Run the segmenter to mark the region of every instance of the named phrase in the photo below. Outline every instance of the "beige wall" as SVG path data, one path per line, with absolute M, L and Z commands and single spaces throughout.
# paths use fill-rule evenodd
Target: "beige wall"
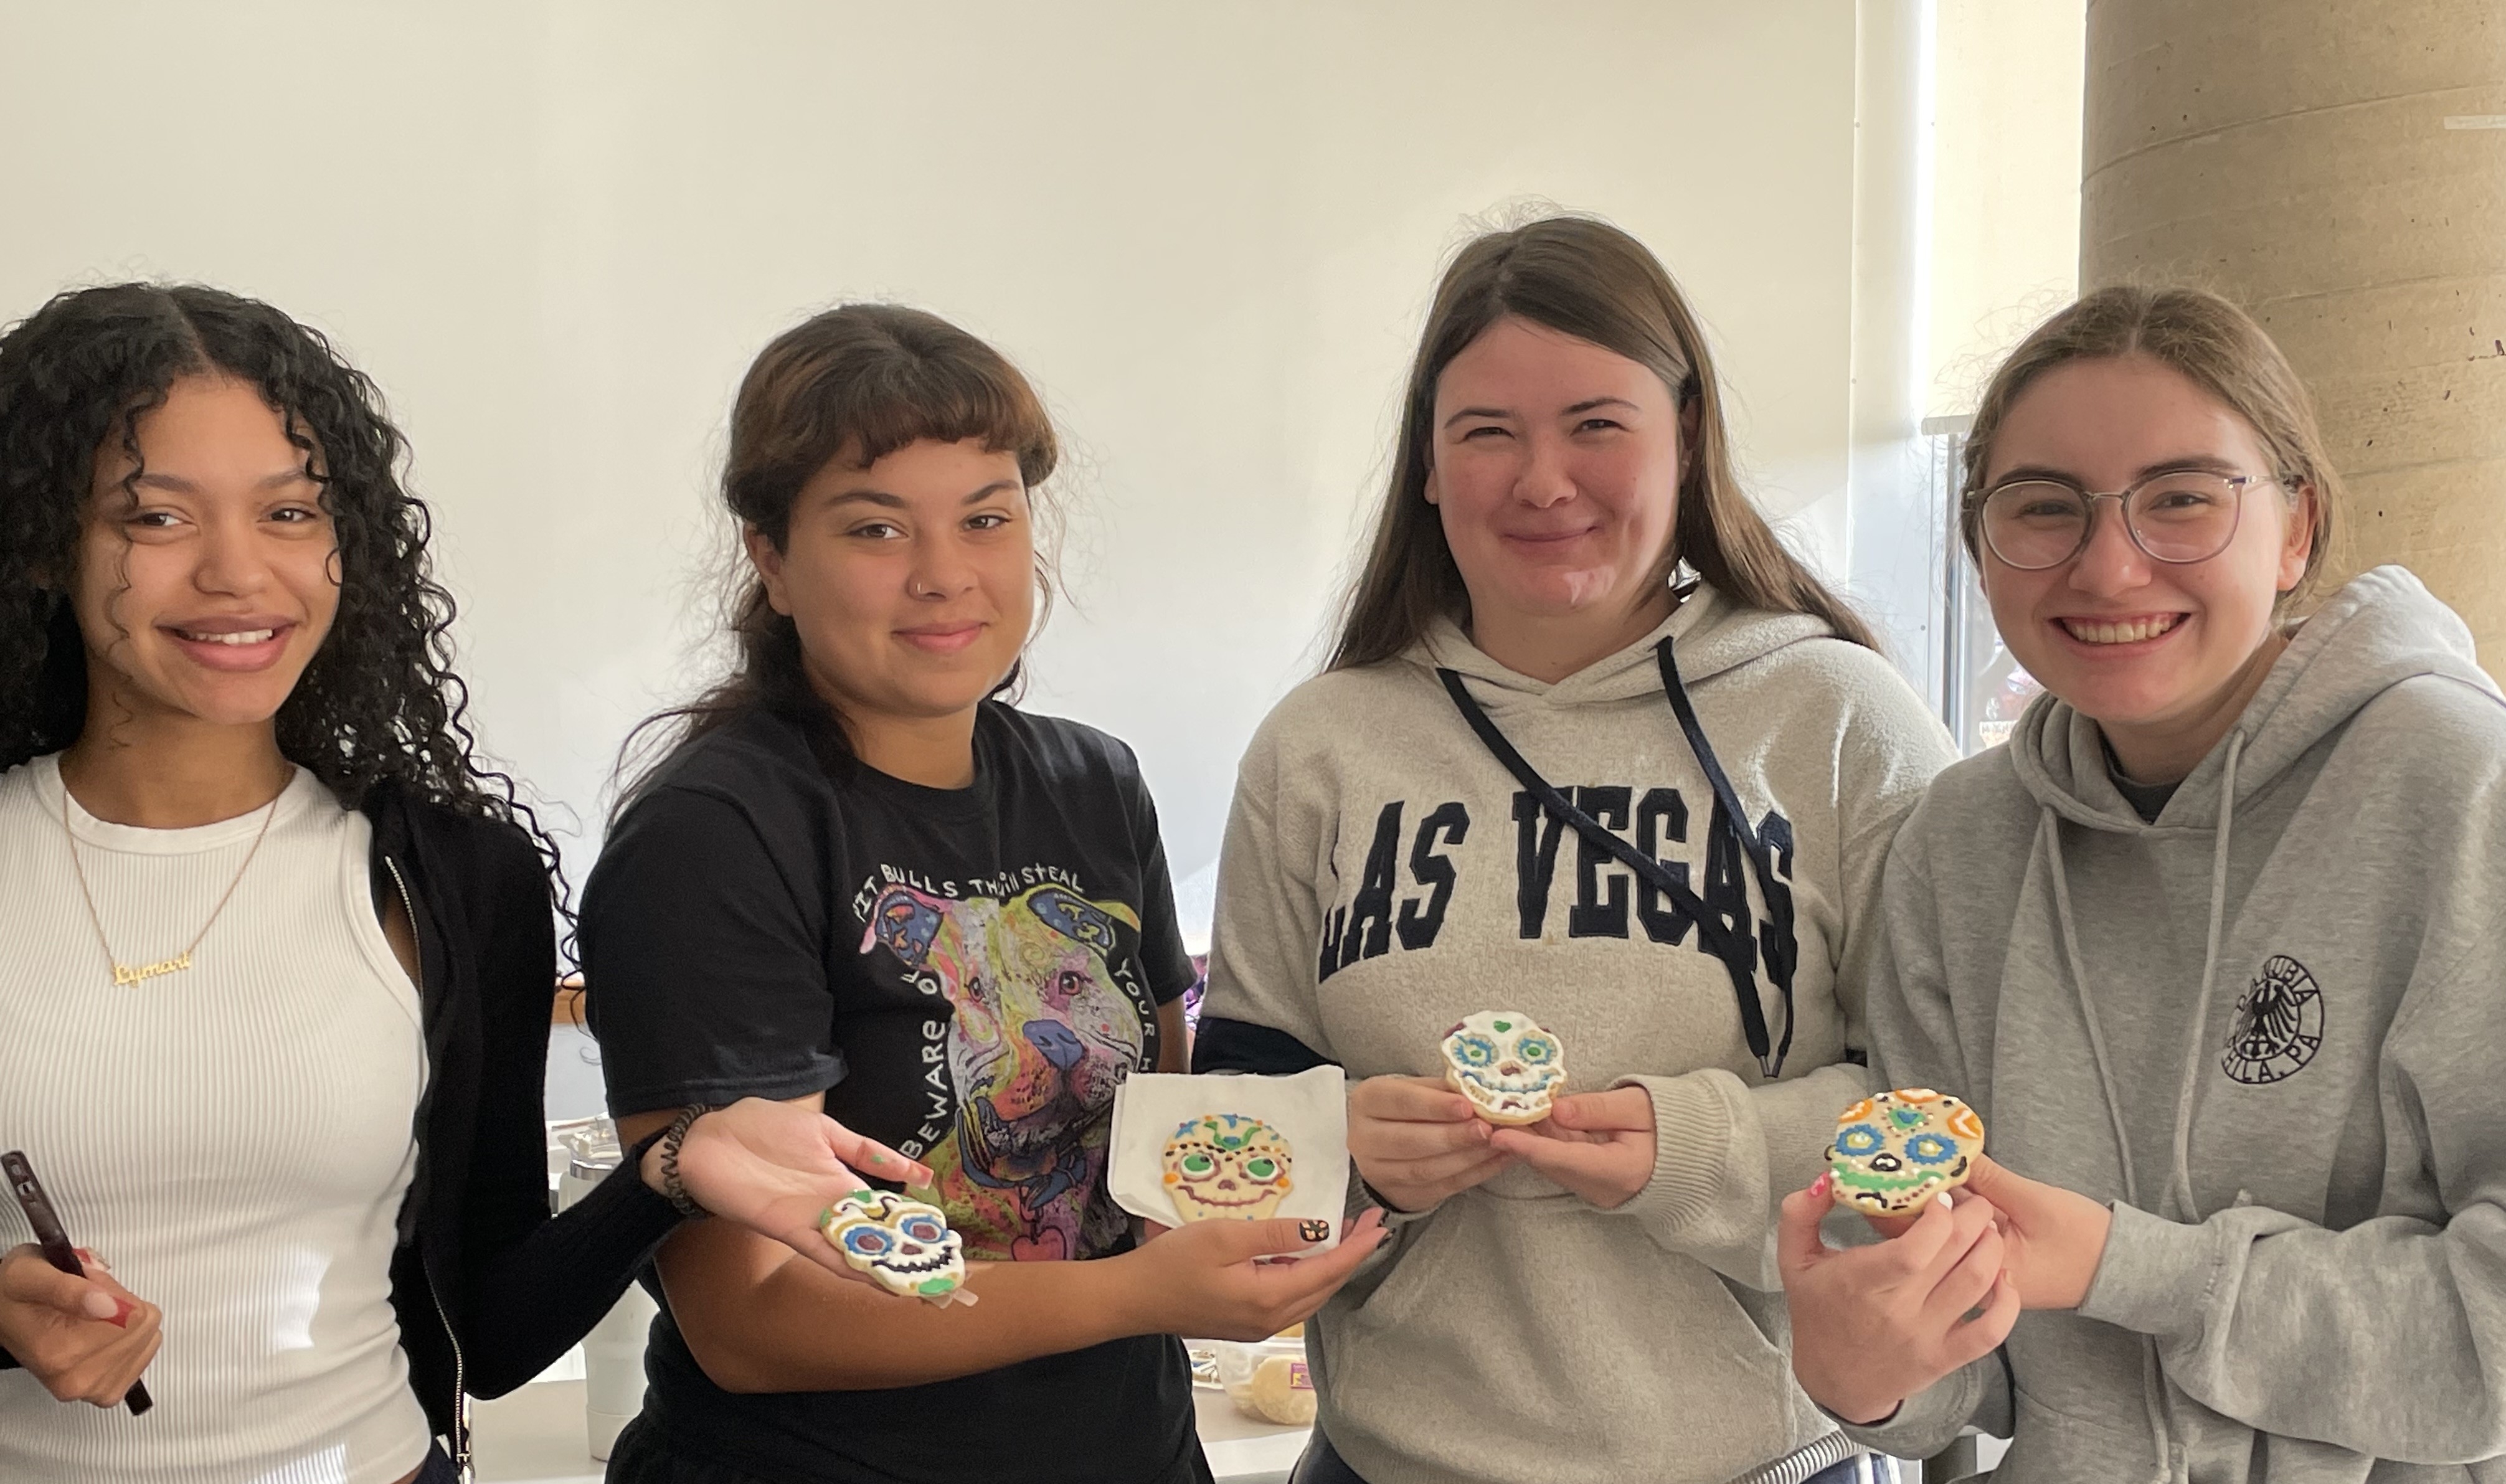
M 2075 295 L 2078 278 L 2086 0 L 1937 0 L 1928 410 L 1934 416 L 1969 413 L 1997 361 L 2032 327 Z
M 1042 646 L 1032 703 L 1106 726 L 1136 744 L 1158 793 L 1179 878 L 1213 858 L 1237 753 L 1267 706 L 1311 666 L 1318 624 L 1384 456 L 1388 410 L 1436 266 L 1468 215 L 1528 193 L 1608 214 L 1653 242 L 1697 296 L 1736 388 L 1743 453 L 1764 496 L 1824 560 L 1839 552 L 1846 441 L 1853 42 L 1850 7 L 1651 0 L 1531 6 L 1465 0 L 902 6 L 769 0 L 698 6 L 560 0 L 382 7 L 234 0 L 219 5 L 23 5 L 2 10 L 0 312 L 15 318 L 61 285 L 137 273 L 204 278 L 268 298 L 326 328 L 381 381 L 416 447 L 415 486 L 434 502 L 484 737 L 594 832 L 604 769 L 627 724 L 695 681 L 692 574 L 717 549 L 705 503 L 730 390 L 749 354 L 806 308 L 847 296 L 898 297 L 961 318 L 1032 369 L 1077 448 L 1076 604 L 1056 615 Z

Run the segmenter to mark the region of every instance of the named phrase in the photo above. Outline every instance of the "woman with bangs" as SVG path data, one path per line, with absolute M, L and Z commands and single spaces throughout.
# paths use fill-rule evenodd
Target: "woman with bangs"
M 1366 1220 L 1334 1252 L 1290 1263 L 1254 1263 L 1322 1240 L 1294 1220 L 1195 1223 L 1137 1244 L 1105 1185 L 1112 1093 L 1129 1071 L 1184 1069 L 1182 994 L 1195 977 L 1179 938 L 1156 814 L 1129 748 L 1108 735 L 1007 703 L 1053 572 L 1036 536 L 1057 444 L 1026 380 L 991 346 L 931 313 L 855 304 L 820 313 L 774 340 L 750 368 L 735 401 L 722 494 L 742 539 L 732 677 L 665 719 L 678 727 L 668 754 L 631 786 L 588 887 L 581 938 L 611 1104 L 628 1137 L 742 1095 L 823 1108 L 926 1161 L 934 1178 L 913 1192 L 940 1205 L 966 1245 L 975 1307 L 885 1302 L 724 1222 L 695 1223 L 662 1249 L 647 1406 L 612 1455 L 612 1480 L 688 1483 L 1019 1480 L 1155 1484 L 1206 1479 L 1180 1334 L 1265 1338 L 1314 1310 L 1378 1240 Z

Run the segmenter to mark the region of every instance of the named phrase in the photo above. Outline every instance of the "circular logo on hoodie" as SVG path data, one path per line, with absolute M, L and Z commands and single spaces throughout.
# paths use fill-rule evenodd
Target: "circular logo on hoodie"
M 2309 1064 L 2322 1043 L 2323 998 L 2314 977 L 2303 964 L 2284 955 L 2270 958 L 2237 1003 L 2229 1041 L 2220 1064 L 2228 1077 L 2244 1085 L 2266 1085 L 2289 1078 Z

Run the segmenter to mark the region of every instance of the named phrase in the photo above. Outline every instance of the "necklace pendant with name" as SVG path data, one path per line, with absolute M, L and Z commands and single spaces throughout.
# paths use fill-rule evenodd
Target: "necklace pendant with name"
M 193 966 L 191 952 L 187 950 L 174 958 L 133 967 L 117 962 L 113 964 L 113 981 L 117 988 L 139 985 L 152 978 L 190 970 Z

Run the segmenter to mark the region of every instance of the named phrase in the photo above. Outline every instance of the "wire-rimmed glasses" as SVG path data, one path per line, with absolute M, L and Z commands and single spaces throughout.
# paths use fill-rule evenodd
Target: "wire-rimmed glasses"
M 2222 474 L 2204 469 L 2155 473 L 2117 492 L 2093 492 L 2064 482 L 2039 477 L 2015 478 L 1991 489 L 1982 502 L 1980 528 L 1985 544 L 2000 561 L 2018 570 L 2042 570 L 2062 565 L 2085 549 L 2092 535 L 2096 501 L 2116 500 L 2131 543 L 2152 560 L 2170 564 L 2193 564 L 2216 556 L 2230 544 L 2238 528 L 2244 491 L 2252 486 L 2288 487 L 2288 478 Z

